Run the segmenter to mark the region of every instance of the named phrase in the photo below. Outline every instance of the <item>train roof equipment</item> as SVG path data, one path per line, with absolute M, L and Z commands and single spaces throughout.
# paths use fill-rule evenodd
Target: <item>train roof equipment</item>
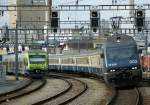
M 106 43 L 104 43 L 104 46 L 107 47 L 114 47 L 120 46 L 124 45 L 122 46 L 127 45 L 136 45 L 136 43 L 132 36 L 118 34 L 116 35 L 114 35 L 107 38 Z

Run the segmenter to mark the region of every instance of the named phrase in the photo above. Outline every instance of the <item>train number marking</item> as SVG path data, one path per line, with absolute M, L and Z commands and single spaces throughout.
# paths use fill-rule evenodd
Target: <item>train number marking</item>
M 129 63 L 137 63 L 139 61 L 135 60 L 129 60 Z

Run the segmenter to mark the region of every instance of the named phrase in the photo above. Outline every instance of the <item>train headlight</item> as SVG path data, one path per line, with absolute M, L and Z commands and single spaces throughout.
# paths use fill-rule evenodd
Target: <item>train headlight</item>
M 138 68 L 136 67 L 132 67 L 132 70 L 136 70 Z
M 113 70 L 114 73 L 116 70 Z
M 110 72 L 114 72 L 117 71 L 113 69 L 111 70 L 110 71 Z

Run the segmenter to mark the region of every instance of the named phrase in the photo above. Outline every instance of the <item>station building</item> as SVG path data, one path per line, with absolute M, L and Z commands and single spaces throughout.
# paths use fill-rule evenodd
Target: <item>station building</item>
M 9 21 L 10 27 L 11 27 L 15 28 L 17 24 L 17 27 L 25 28 L 30 29 L 28 28 L 40 29 L 44 29 L 44 27 L 46 19 L 46 11 L 31 11 L 35 9 L 35 7 L 32 7 L 32 5 L 46 5 L 46 0 L 8 0 L 8 4 L 9 6 L 18 5 L 26 5 L 30 6 L 31 5 L 31 7 L 28 7 L 30 11 L 24 11 L 24 8 L 22 7 L 18 7 L 16 11 L 9 11 Z M 41 8 L 40 8 L 41 10 L 43 9 Z

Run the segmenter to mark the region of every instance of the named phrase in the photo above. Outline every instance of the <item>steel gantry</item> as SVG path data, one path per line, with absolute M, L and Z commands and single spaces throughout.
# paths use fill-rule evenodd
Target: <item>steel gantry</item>
M 89 11 L 95 9 L 97 9 L 99 11 L 103 11 L 110 10 L 108 11 L 121 10 L 133 10 L 133 9 L 135 10 L 139 8 L 138 5 L 99 5 L 95 6 L 91 5 L 59 5 L 51 8 L 54 9 L 58 11 Z M 21 7 L 22 9 L 22 11 L 49 11 L 49 5 L 12 5 L 14 6 L 10 5 L 0 5 L 1 10 L 6 11 L 16 11 L 17 9 L 17 8 Z M 145 10 L 150 10 L 150 4 L 144 4 L 142 5 Z
M 73 34 L 73 32 L 77 32 L 75 31 L 81 32 L 82 31 L 83 35 L 87 35 L 87 37 L 90 31 L 90 28 L 84 28 L 83 32 L 80 28 L 77 29 L 73 28 L 58 28 L 57 30 L 57 34 L 60 34 L 60 36 L 61 38 L 61 34 Z M 51 28 L 45 29 L 36 29 L 32 28 L 28 29 L 24 28 L 19 29 L 20 28 L 16 29 L 20 32 L 23 31 L 21 32 L 25 31 L 28 33 L 26 34 L 21 33 L 23 34 L 19 34 L 19 36 L 25 35 L 29 35 L 30 37 L 31 33 L 32 35 L 34 31 L 48 31 L 49 33 L 47 34 L 53 34 L 54 33 L 53 30 L 55 30 Z M 134 28 L 122 28 L 118 29 L 119 33 L 124 34 L 137 34 L 138 32 L 138 30 Z M 108 30 L 109 31 L 108 35 L 109 34 L 112 32 L 112 28 L 102 28 L 98 29 L 101 31 L 102 30 L 107 31 Z M 150 31 L 150 29 L 143 29 L 143 33 L 147 32 L 145 31 Z M 11 32 L 15 31 L 15 29 L 9 29 L 10 33 Z M 99 31 L 92 33 L 94 34 L 100 34 L 97 32 Z M 15 39 L 13 36 L 11 39 Z M 15 43 L 13 41 L 10 43 Z M 1 32 L 3 29 L 0 29 Z M 18 38 L 18 40 L 22 40 L 20 39 Z M 60 37 L 58 36 L 56 36 L 58 37 Z M 63 35 L 62 37 L 64 37 Z M 66 35 L 65 37 L 67 37 Z M 11 37 L 11 34 L 10 35 Z M 69 35 L 68 36 L 69 38 Z

